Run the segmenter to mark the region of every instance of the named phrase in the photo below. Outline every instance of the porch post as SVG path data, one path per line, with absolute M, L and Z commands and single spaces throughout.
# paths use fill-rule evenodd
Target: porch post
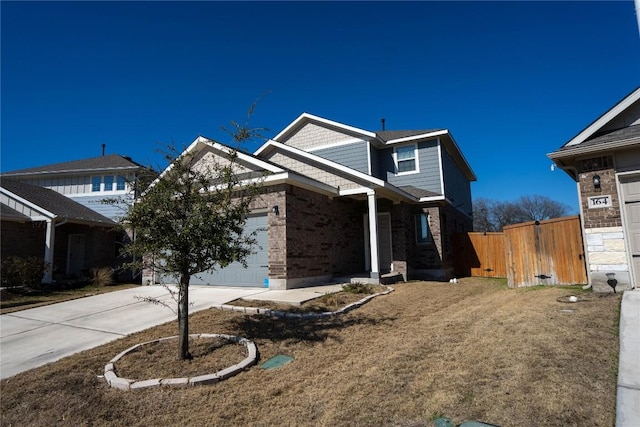
M 44 256 L 44 260 L 47 266 L 42 281 L 44 283 L 52 283 L 52 275 L 54 255 L 55 235 L 55 225 L 52 219 L 47 219 L 46 222 L 45 251 Z
M 367 193 L 368 203 L 369 232 L 370 250 L 370 260 L 371 270 L 370 277 L 373 279 L 379 279 L 380 275 L 379 270 L 379 250 L 377 226 L 377 211 L 375 195 L 375 191 L 371 191 Z

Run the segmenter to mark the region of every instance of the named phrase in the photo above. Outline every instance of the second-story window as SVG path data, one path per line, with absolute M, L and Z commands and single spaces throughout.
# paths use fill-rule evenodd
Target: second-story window
M 394 151 L 394 158 L 396 166 L 396 173 L 399 174 L 415 172 L 418 172 L 417 154 L 416 145 L 408 145 L 410 146 L 396 147 Z
M 117 191 L 121 191 L 125 190 L 126 187 L 125 186 L 126 184 L 125 177 L 120 175 L 116 177 L 116 189 Z
M 104 176 L 104 191 L 113 191 L 114 176 Z
M 91 191 L 94 192 L 100 192 L 101 190 L 101 183 L 102 177 L 100 176 L 93 176 L 91 182 Z

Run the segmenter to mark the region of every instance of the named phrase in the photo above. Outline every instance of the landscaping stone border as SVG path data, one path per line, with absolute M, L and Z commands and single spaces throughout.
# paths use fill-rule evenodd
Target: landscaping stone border
M 377 296 L 386 295 L 394 291 L 394 288 L 387 286 L 388 290 L 378 293 L 369 295 L 356 302 L 349 304 L 338 310 L 330 312 L 312 313 L 293 313 L 282 311 L 263 308 L 236 306 L 225 304 L 212 306 L 212 308 L 229 311 L 233 311 L 248 314 L 255 314 L 268 315 L 280 318 L 314 319 L 347 313 L 353 309 L 361 306 Z
M 191 334 L 190 338 L 224 338 L 239 344 L 244 344 L 247 348 L 249 356 L 239 363 L 212 374 L 208 374 L 189 378 L 160 378 L 138 381 L 119 377 L 115 372 L 115 363 L 127 354 L 145 345 L 168 340 L 177 340 L 178 336 L 168 337 L 143 343 L 137 344 L 125 350 L 109 361 L 104 370 L 104 378 L 111 387 L 127 391 L 151 387 L 168 386 L 174 387 L 204 385 L 213 384 L 228 378 L 255 364 L 257 360 L 257 348 L 253 342 L 243 337 L 220 334 Z M 382 292 L 369 295 L 336 311 L 316 313 L 292 313 L 262 308 L 236 306 L 224 304 L 210 307 L 222 310 L 233 311 L 249 314 L 255 314 L 268 315 L 284 319 L 290 318 L 307 319 L 315 319 L 343 314 L 361 306 L 377 296 L 386 295 L 394 291 L 394 288 L 387 286 L 387 290 Z
M 201 375 L 189 378 L 160 378 L 138 381 L 120 377 L 116 374 L 115 363 L 127 354 L 143 346 L 159 342 L 173 340 L 177 340 L 178 336 L 162 338 L 135 345 L 125 350 L 109 361 L 104 370 L 104 378 L 111 387 L 127 391 L 151 387 L 168 386 L 192 386 L 213 384 L 233 376 L 256 363 L 257 359 L 257 347 L 253 342 L 243 337 L 220 334 L 190 334 L 189 338 L 223 338 L 235 343 L 244 345 L 247 349 L 248 353 L 247 357 L 239 363 L 212 374 Z

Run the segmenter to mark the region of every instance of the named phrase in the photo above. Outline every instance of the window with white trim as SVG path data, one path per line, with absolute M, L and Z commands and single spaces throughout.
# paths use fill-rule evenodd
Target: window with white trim
M 101 187 L 102 177 L 100 176 L 93 176 L 92 179 L 91 184 L 92 182 L 91 191 L 94 192 L 99 192 L 101 191 Z
M 124 176 L 118 175 L 116 178 L 116 190 L 118 191 L 122 191 L 126 189 L 126 181 Z
M 113 191 L 114 177 L 109 175 L 110 176 L 104 176 L 104 191 Z
M 418 168 L 418 160 L 417 149 L 416 145 L 407 145 L 409 146 L 395 147 L 394 150 L 394 157 L 396 170 L 396 174 L 414 173 L 419 171 Z
M 422 213 L 415 216 L 416 244 L 425 244 L 430 242 L 431 238 L 429 226 L 429 215 L 426 213 Z

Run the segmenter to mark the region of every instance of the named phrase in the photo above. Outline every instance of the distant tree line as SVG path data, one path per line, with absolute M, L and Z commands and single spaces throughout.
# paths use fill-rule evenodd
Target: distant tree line
M 500 201 L 484 198 L 475 199 L 473 203 L 473 219 L 474 231 L 485 232 L 497 232 L 502 231 L 503 227 L 508 225 L 531 221 L 538 221 L 565 216 L 569 213 L 571 209 L 568 205 L 555 201 L 546 196 L 540 195 L 533 195 L 531 196 L 523 196 L 515 201 Z

